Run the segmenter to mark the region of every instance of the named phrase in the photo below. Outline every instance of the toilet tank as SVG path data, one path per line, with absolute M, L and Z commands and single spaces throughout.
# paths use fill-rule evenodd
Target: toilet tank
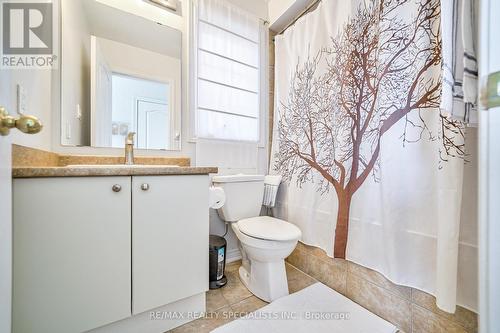
M 264 176 L 260 175 L 242 175 L 214 176 L 212 179 L 213 186 L 220 187 L 224 190 L 226 198 L 224 206 L 218 210 L 219 217 L 227 222 L 236 222 L 242 219 L 259 216 L 262 203 L 264 188 Z

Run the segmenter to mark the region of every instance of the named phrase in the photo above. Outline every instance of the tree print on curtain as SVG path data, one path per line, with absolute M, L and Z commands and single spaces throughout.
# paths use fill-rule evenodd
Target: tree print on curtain
M 345 258 L 348 236 L 349 220 L 352 197 L 370 175 L 377 181 L 377 174 L 382 137 L 398 122 L 404 122 L 404 130 L 400 137 L 403 144 L 423 140 L 439 140 L 442 144 L 440 155 L 442 163 L 453 157 L 461 158 L 465 157 L 463 124 L 441 115 L 439 130 L 434 132 L 422 116 L 424 112 L 439 112 L 441 89 L 440 69 L 441 65 L 441 46 L 439 26 L 440 12 L 439 0 L 374 0 L 366 4 L 360 5 L 336 37 L 331 37 L 331 44 L 325 47 L 314 56 L 297 65 L 291 81 L 287 100 L 281 102 L 278 111 L 278 144 L 274 168 L 281 173 L 286 181 L 295 180 L 299 186 L 306 182 L 316 182 L 318 191 L 324 193 L 334 187 L 338 201 L 338 208 L 334 244 L 334 257 Z M 411 18 L 401 17 L 400 10 L 411 5 Z

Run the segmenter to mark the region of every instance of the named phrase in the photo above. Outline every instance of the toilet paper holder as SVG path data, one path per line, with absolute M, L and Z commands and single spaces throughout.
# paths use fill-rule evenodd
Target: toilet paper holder
M 224 190 L 222 188 L 214 186 L 210 186 L 209 189 L 209 208 L 216 209 L 222 208 L 225 203 L 226 199 Z

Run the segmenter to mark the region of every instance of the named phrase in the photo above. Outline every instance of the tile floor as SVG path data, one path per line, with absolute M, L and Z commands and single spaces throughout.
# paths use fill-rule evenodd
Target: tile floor
M 238 276 L 238 269 L 241 263 L 241 261 L 228 264 L 226 268 L 226 275 L 228 282 L 226 286 L 220 289 L 208 291 L 206 297 L 206 308 L 207 314 L 204 318 L 193 321 L 168 332 L 177 333 L 201 333 L 208 332 L 224 324 L 256 310 L 266 305 L 267 303 L 252 295 L 241 282 Z M 318 281 L 287 263 L 286 268 L 289 288 L 289 292 L 293 293 L 302 289 Z

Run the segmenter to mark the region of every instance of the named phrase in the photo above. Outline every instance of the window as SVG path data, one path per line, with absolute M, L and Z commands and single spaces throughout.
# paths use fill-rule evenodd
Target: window
M 197 23 L 197 67 L 196 88 L 197 94 L 196 117 L 196 137 L 257 142 L 260 138 L 260 119 L 261 45 L 261 23 L 258 18 L 220 0 L 200 0 L 199 5 Z

